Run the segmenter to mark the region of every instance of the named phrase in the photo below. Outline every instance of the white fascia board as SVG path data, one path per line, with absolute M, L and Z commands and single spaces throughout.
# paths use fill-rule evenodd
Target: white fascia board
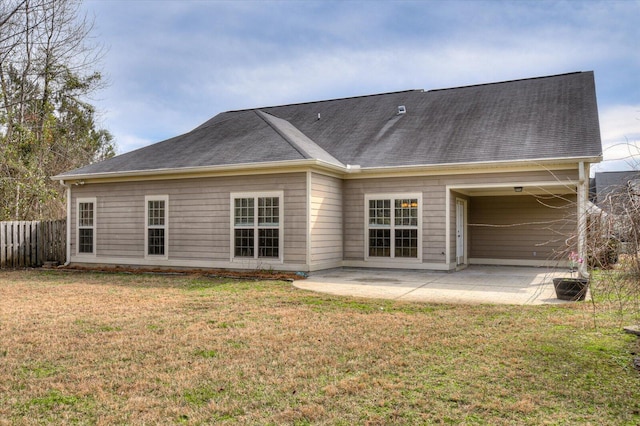
M 259 173 L 267 171 L 276 172 L 287 172 L 295 168 L 316 168 L 336 173 L 347 179 L 352 178 L 366 178 L 372 175 L 381 175 L 442 174 L 474 173 L 483 170 L 516 168 L 518 169 L 576 165 L 581 162 L 588 163 L 601 162 L 602 157 L 573 157 L 520 160 L 511 160 L 483 162 L 451 163 L 424 165 L 391 166 L 377 167 L 363 167 L 355 165 L 341 166 L 317 159 L 293 160 L 258 163 L 246 163 L 229 165 L 155 169 L 149 170 L 136 170 L 121 172 L 111 172 L 70 175 L 61 174 L 50 178 L 66 182 L 74 182 L 88 180 L 154 180 L 163 179 L 169 176 L 173 178 L 185 178 L 205 176 L 211 176 L 219 174 L 234 174 Z
M 559 165 L 563 167 L 570 166 L 575 166 L 577 169 L 579 162 L 590 163 L 596 163 L 602 161 L 602 156 L 596 157 L 571 157 L 518 160 L 501 160 L 485 162 L 449 163 L 426 165 L 391 166 L 377 167 L 360 167 L 348 166 L 346 178 L 365 178 L 373 174 L 421 174 L 425 173 L 442 174 L 477 173 L 479 171 L 484 171 L 506 169 L 538 169 L 542 168 L 557 169 Z
M 315 167 L 343 173 L 345 168 L 321 160 L 313 159 L 308 159 L 304 160 L 298 160 L 258 163 L 250 163 L 216 166 L 211 166 L 142 170 L 136 170 L 121 172 L 111 172 L 68 175 L 63 174 L 51 177 L 51 179 L 63 182 L 68 182 L 90 180 L 128 180 L 132 179 L 143 180 L 152 180 L 163 179 L 167 176 L 171 176 L 171 178 L 189 178 L 194 176 L 223 174 L 227 173 L 246 174 L 247 172 L 258 171 L 287 172 L 294 168 L 303 168 Z

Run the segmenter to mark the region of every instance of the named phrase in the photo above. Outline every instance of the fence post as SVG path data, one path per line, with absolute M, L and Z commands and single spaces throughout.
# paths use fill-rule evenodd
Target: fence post
M 0 268 L 2 268 L 6 267 L 7 256 L 6 249 L 6 234 L 7 236 L 6 227 L 6 223 L 4 222 L 0 222 Z

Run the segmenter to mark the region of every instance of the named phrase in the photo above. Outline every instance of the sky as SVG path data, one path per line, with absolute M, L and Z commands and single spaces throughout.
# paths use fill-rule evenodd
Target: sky
M 381 1 L 257 1 L 85 0 L 81 8 L 94 23 L 91 41 L 104 48 L 99 66 L 109 84 L 91 99 L 99 113 L 99 125 L 113 133 L 119 154 L 124 153 L 189 131 L 220 112 L 414 89 L 430 90 L 582 71 L 595 71 L 604 161 L 593 168 L 597 171 L 627 170 L 640 163 L 640 0 L 572 1 Z

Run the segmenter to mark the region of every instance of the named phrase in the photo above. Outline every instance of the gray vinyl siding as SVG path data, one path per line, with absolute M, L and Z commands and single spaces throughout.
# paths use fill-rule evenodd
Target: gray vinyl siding
M 450 198 L 449 218 L 446 214 L 446 185 L 472 185 L 481 184 L 489 186 L 506 182 L 531 183 L 546 182 L 550 183 L 567 182 L 578 178 L 578 170 L 562 170 L 553 172 L 545 171 L 494 173 L 386 178 L 344 180 L 344 260 L 363 261 L 365 256 L 365 223 L 364 200 L 365 194 L 380 193 L 400 193 L 415 192 L 422 193 L 423 210 L 422 215 L 422 263 L 444 263 L 446 259 L 446 226 L 448 220 L 450 225 L 449 244 L 449 254 L 451 261 L 455 260 L 455 204 L 456 192 L 452 191 Z M 460 196 L 468 201 L 468 213 L 470 214 L 475 197 Z M 468 242 L 473 248 L 472 236 L 468 235 Z M 469 251 L 469 257 L 473 257 L 477 252 Z M 508 197 L 497 197 L 496 202 Z
M 343 258 L 343 208 L 342 179 L 331 177 L 311 172 L 310 226 L 311 244 L 311 264 L 330 262 L 341 262 Z
M 95 261 L 100 262 L 100 257 L 144 258 L 145 222 L 145 195 L 169 195 L 168 231 L 168 249 L 169 259 L 228 261 L 230 257 L 230 192 L 253 192 L 284 191 L 283 206 L 284 210 L 283 227 L 284 239 L 282 243 L 284 263 L 305 264 L 306 257 L 306 173 L 293 173 L 288 174 L 236 177 L 226 177 L 97 184 L 90 184 L 72 187 L 71 242 L 71 254 L 76 255 L 76 198 L 97 197 L 96 256 Z
M 516 182 L 524 185 L 528 182 L 552 183 L 577 180 L 577 170 L 548 172 L 544 171 L 524 173 L 489 173 L 383 178 L 341 179 L 308 172 L 226 177 L 76 185 L 72 186 L 71 240 L 71 254 L 76 257 L 76 198 L 96 197 L 96 257 L 86 262 L 100 262 L 102 258 L 144 259 L 145 221 L 145 195 L 167 195 L 169 204 L 168 257 L 170 261 L 229 262 L 231 255 L 230 194 L 238 192 L 260 192 L 283 191 L 283 233 L 281 244 L 284 263 L 303 270 L 311 264 L 319 265 L 347 261 L 365 261 L 365 194 L 422 193 L 422 263 L 444 264 L 448 244 L 450 261 L 455 260 L 455 199 L 458 194 L 468 201 L 468 223 L 491 223 L 495 220 L 530 221 L 526 215 L 536 213 L 535 219 L 543 220 L 549 214 L 535 206 L 523 210 L 519 204 L 512 205 L 513 196 L 488 197 L 466 196 L 463 189 L 450 191 L 447 217 L 447 186 L 484 185 L 489 186 Z M 549 240 L 549 235 L 543 235 L 541 229 L 521 227 L 518 234 L 513 229 L 496 233 L 494 229 L 468 226 L 468 258 L 545 260 L 553 248 L 538 246 L 541 239 Z M 312 185 L 307 193 L 307 178 Z M 449 242 L 445 231 L 449 225 Z
M 422 236 L 422 245 L 423 251 L 422 262 L 443 262 L 445 257 L 441 254 L 445 251 L 445 187 L 437 177 L 406 177 L 401 178 L 385 178 L 350 180 L 345 181 L 344 188 L 344 212 L 345 218 L 344 235 L 345 259 L 363 261 L 365 256 L 365 204 L 365 194 L 386 194 L 423 193 L 422 223 L 423 227 Z
M 470 204 L 469 213 L 470 257 L 477 259 L 510 259 L 543 261 L 554 259 L 564 246 L 565 240 L 576 232 L 576 198 L 574 194 L 558 198 L 542 197 L 539 203 L 535 196 L 522 195 L 524 196 L 492 197 L 472 197 Z

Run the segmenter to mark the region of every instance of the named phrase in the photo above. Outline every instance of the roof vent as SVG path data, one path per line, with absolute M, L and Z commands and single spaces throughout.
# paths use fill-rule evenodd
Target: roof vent
M 398 115 L 407 113 L 406 112 L 406 107 L 403 105 L 399 105 L 398 108 L 397 113 Z

